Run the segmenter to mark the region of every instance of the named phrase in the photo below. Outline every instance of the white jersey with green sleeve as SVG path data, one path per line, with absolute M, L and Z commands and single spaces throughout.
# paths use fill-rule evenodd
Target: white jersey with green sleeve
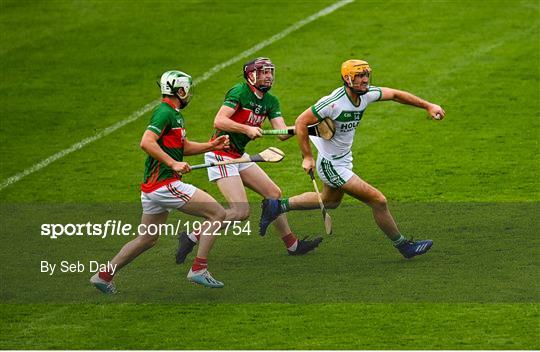
M 350 153 L 356 129 L 358 126 L 365 110 L 370 103 L 381 99 L 382 93 L 380 87 L 370 86 L 368 92 L 360 97 L 360 103 L 358 106 L 354 105 L 350 98 L 346 93 L 345 87 L 341 87 L 336 89 L 329 95 L 322 98 L 310 108 L 314 115 L 320 120 L 328 117 L 334 120 L 336 129 L 333 137 L 329 141 L 315 136 L 310 136 L 311 140 L 319 152 L 325 158 L 331 160 L 336 160 L 342 158 Z

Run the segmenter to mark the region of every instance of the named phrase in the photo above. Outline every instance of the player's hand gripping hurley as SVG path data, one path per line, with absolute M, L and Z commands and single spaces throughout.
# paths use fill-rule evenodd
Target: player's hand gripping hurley
M 321 197 L 316 181 L 314 176 L 313 169 L 308 170 L 310 176 L 316 193 L 318 198 L 319 203 L 322 213 L 324 223 L 325 231 L 327 235 L 331 235 L 332 233 L 332 221 L 330 216 L 327 212 Z
M 308 134 L 310 135 L 319 137 L 327 140 L 331 139 L 334 135 L 335 131 L 335 126 L 333 120 L 329 118 L 325 118 L 325 119 L 318 123 L 313 125 L 308 126 Z M 294 125 L 293 127 L 288 127 L 285 129 L 262 130 L 262 135 L 295 135 L 296 133 Z

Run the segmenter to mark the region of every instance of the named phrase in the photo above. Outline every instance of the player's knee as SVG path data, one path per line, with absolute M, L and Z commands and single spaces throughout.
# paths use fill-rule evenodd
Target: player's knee
M 158 235 L 154 235 L 146 234 L 142 236 L 139 236 L 138 240 L 141 245 L 145 250 L 153 247 L 157 242 L 159 238 L 159 236 Z
M 379 209 L 386 209 L 387 207 L 387 200 L 385 196 L 381 193 L 378 193 L 373 199 L 371 203 L 373 207 L 375 207 Z
M 210 214 L 209 219 L 211 221 L 217 221 L 221 222 L 225 220 L 226 216 L 226 213 L 224 208 L 220 206 L 213 209 L 212 214 Z
M 151 238 L 148 242 L 148 248 L 150 248 L 156 245 L 158 241 L 159 237 L 158 235 L 154 235 L 150 236 Z
M 234 208 L 227 210 L 230 212 L 229 217 L 233 218 L 230 220 L 238 221 L 242 221 L 248 219 L 250 215 L 250 209 L 248 208 Z
M 280 188 L 279 187 L 275 187 L 268 193 L 266 198 L 275 199 L 279 199 L 282 197 L 282 193 Z
M 246 220 L 248 219 L 250 215 L 250 211 L 249 209 L 245 209 L 240 212 L 237 218 L 237 220 L 241 221 Z
M 340 201 L 324 200 L 323 201 L 323 202 L 326 208 L 331 209 L 337 209 L 341 202 Z

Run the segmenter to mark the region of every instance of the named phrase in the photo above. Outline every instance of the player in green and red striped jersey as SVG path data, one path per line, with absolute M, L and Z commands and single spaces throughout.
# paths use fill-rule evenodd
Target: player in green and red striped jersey
M 116 289 L 112 280 L 117 271 L 126 265 L 157 242 L 159 236 L 146 231 L 149 225 L 164 224 L 171 210 L 176 209 L 185 213 L 202 217 L 211 223 L 207 233 L 213 233 L 218 230 L 226 216 L 226 210 L 207 193 L 181 181 L 181 175 L 190 172 L 190 165 L 182 160 L 184 156 L 204 153 L 211 150 L 225 150 L 229 143 L 228 136 L 222 136 L 206 143 L 190 142 L 186 137 L 184 119 L 180 111 L 188 105 L 192 95 L 192 77 L 180 71 L 167 71 L 162 75 L 159 83 L 163 99 L 154 111 L 150 122 L 141 140 L 141 147 L 148 155 L 145 166 L 144 178 L 141 187 L 141 199 L 143 210 L 141 225 L 147 225 L 140 229 L 139 236 L 125 245 L 115 257 L 110 261 L 111 267 L 115 268 L 113 272 L 105 271 L 97 273 L 90 280 L 93 285 L 104 293 L 115 293 Z M 207 268 L 207 258 L 216 236 L 203 236 L 196 257 L 187 277 L 191 281 L 208 287 L 221 288 L 223 284 L 212 277 Z
M 225 135 L 230 135 L 230 149 L 226 151 L 216 151 L 205 153 L 205 162 L 212 162 L 240 158 L 245 152 L 246 145 L 252 140 L 261 137 L 261 126 L 267 117 L 274 129 L 285 129 L 286 125 L 280 111 L 280 106 L 278 98 L 268 92 L 272 87 L 274 80 L 275 67 L 269 58 L 257 58 L 245 64 L 243 68 L 245 82 L 239 83 L 229 90 L 214 122 L 215 130 L 212 140 Z M 248 218 L 250 213 L 245 187 L 249 188 L 266 198 L 280 197 L 282 191 L 259 166 L 254 163 L 227 165 L 208 168 L 209 179 L 215 182 L 229 204 L 227 220 L 243 220 Z M 299 255 L 304 254 L 316 248 L 323 239 L 319 237 L 313 240 L 298 240 L 289 227 L 286 217 L 282 214 L 274 223 L 290 255 Z M 177 253 L 177 263 L 182 263 L 198 241 L 198 236 L 191 234 L 181 234 L 180 239 L 180 246 Z M 279 136 L 281 140 L 287 139 L 291 136 Z M 261 235 L 266 235 L 264 230 Z

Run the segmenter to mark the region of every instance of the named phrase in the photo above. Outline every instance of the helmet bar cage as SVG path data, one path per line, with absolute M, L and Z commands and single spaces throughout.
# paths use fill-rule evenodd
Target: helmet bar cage
M 261 86 L 257 86 L 258 71 L 266 72 L 264 71 L 268 70 L 272 70 L 272 77 L 275 78 L 275 67 L 271 61 L 267 58 L 258 58 L 244 65 L 244 76 L 248 83 L 253 86 L 260 90 L 267 91 L 272 87 Z M 252 71 L 253 73 L 252 77 L 249 76 Z
M 179 99 L 183 100 L 187 98 L 189 94 L 185 89 L 181 89 L 184 91 L 184 95 L 181 95 L 179 94 L 180 88 L 184 88 L 182 87 L 178 87 L 175 91 L 174 85 L 176 81 L 177 80 L 173 79 L 172 83 L 168 81 L 167 80 L 167 84 L 171 90 L 172 93 L 176 95 Z

